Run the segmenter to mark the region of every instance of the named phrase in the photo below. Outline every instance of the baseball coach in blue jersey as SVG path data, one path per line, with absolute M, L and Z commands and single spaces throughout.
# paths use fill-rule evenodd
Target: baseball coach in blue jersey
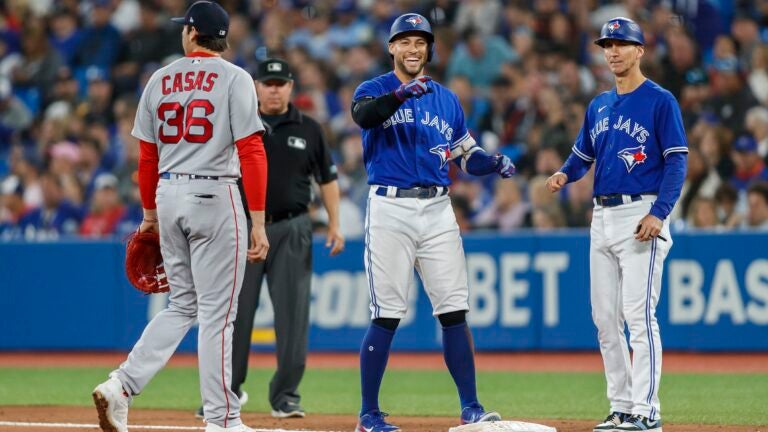
M 606 22 L 596 43 L 601 46 L 608 66 L 615 77 L 616 87 L 595 97 L 587 109 L 582 127 L 569 157 L 561 169 L 546 181 L 551 192 L 559 191 L 565 184 L 580 179 L 595 163 L 593 199 L 595 204 L 591 226 L 590 265 L 590 293 L 593 319 L 597 327 L 600 348 L 604 363 L 610 412 L 605 421 L 595 426 L 594 431 L 662 431 L 658 392 L 661 370 L 661 342 L 655 311 L 660 293 L 663 262 L 672 245 L 668 216 L 680 194 L 686 171 L 688 147 L 680 109 L 672 94 L 644 76 L 640 69 L 640 61 L 644 53 L 644 38 L 641 28 L 631 19 L 619 17 Z M 625 323 L 628 327 L 633 355 L 631 360 L 624 333 Z
M 443 330 L 444 359 L 457 387 L 461 404 L 461 424 L 501 420 L 498 413 L 485 411 L 477 399 L 472 338 L 465 317 L 469 308 L 466 264 L 458 226 L 448 196 L 448 162 L 456 163 L 465 171 L 474 175 L 498 174 L 506 179 L 514 174 L 515 168 L 507 156 L 486 154 L 475 142 L 465 126 L 464 115 L 456 95 L 424 74 L 424 67 L 433 55 L 434 39 L 429 22 L 421 15 L 410 13 L 397 18 L 391 28 L 388 49 L 395 63 L 393 71 L 362 83 L 353 94 L 352 117 L 362 129 L 364 157 L 370 191 L 367 206 L 364 262 L 368 280 L 372 321 L 361 345 L 360 356 L 362 403 L 357 431 L 362 432 L 391 432 L 400 428 L 386 422 L 378 404 L 378 396 L 395 330 L 406 313 L 408 293 L 414 281 L 413 270 L 415 265 Z

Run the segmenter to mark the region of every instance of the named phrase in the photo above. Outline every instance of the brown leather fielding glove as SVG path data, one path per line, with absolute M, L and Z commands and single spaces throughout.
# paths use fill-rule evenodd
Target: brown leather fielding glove
M 161 253 L 159 234 L 152 232 L 139 233 L 138 231 L 128 237 L 126 249 L 126 258 L 125 265 L 127 278 L 134 287 L 146 294 L 169 292 L 169 286 L 163 265 L 163 259 Z

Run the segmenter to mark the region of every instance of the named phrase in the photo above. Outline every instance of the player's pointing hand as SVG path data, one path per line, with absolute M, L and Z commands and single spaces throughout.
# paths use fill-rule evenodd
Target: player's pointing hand
M 566 184 L 568 179 L 567 175 L 561 172 L 557 172 L 549 177 L 546 182 L 546 185 L 550 192 L 554 193 L 558 191 Z
M 431 77 L 424 75 L 425 76 L 420 76 L 406 83 L 401 84 L 394 92 L 395 96 L 401 101 L 414 97 L 419 98 L 433 91 L 433 90 L 426 84 L 432 80 Z

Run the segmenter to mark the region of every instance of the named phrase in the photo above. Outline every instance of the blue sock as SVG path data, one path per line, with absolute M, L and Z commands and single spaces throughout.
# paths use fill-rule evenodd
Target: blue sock
M 379 410 L 378 397 L 381 383 L 385 370 L 390 350 L 391 343 L 395 332 L 371 323 L 361 345 L 360 352 L 360 366 L 361 382 L 362 404 L 360 416 L 372 410 Z
M 462 408 L 478 404 L 476 388 L 475 374 L 474 353 L 472 338 L 468 325 L 465 321 L 464 323 L 459 324 L 448 327 L 443 327 L 443 349 L 445 362 L 450 373 L 457 387 Z

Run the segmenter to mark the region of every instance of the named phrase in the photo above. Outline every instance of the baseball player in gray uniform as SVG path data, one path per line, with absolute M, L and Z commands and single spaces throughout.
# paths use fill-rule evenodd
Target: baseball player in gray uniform
M 259 261 L 265 259 L 269 246 L 263 225 L 266 190 L 266 159 L 261 138 L 264 128 L 259 118 L 257 96 L 249 73 L 220 58 L 220 53 L 227 49 L 228 15 L 217 3 L 199 0 L 189 8 L 184 17 L 172 19 L 184 25 L 181 38 L 186 56 L 157 71 L 150 79 L 140 101 L 132 134 L 140 140 L 139 180 L 145 216 L 138 230 L 159 232 L 162 256 L 170 287 L 169 305 L 150 322 L 125 362 L 93 391 L 102 430 L 126 432 L 128 409 L 132 400 L 165 364 L 196 319 L 199 323 L 198 350 L 201 393 L 206 415 L 206 432 L 246 432 L 252 430 L 241 423 L 239 398 L 231 390 L 231 354 L 233 326 L 246 260 Z M 249 250 L 245 215 L 236 181 L 242 172 L 244 186 L 253 225 Z

